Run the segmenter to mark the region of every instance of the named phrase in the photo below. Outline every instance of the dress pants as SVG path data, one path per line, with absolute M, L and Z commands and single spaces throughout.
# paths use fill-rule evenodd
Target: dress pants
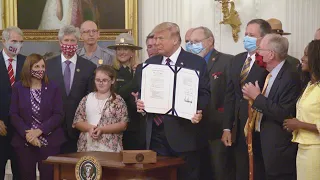
M 62 144 L 61 149 L 61 153 L 64 154 L 73 153 L 77 152 L 77 141 L 79 140 L 75 139 L 69 139 L 68 137 L 68 140 Z
M 236 172 L 236 180 L 248 180 L 249 178 L 249 159 L 247 146 L 246 141 L 246 139 L 244 135 L 244 130 L 239 128 L 238 130 L 237 139 L 235 144 L 233 144 L 236 168 L 235 170 Z M 254 179 L 259 180 L 266 180 L 266 176 L 265 171 L 262 154 L 261 148 L 260 137 L 260 133 L 254 132 L 253 135 L 253 143 L 254 165 Z
M 53 180 L 53 165 L 47 164 L 42 163 L 43 160 L 47 159 L 48 156 L 51 156 L 56 155 L 60 153 L 60 147 L 44 147 L 40 148 L 30 145 L 26 146 L 27 145 L 20 147 L 14 147 L 14 151 L 16 152 L 17 156 L 18 164 L 21 177 L 25 177 L 24 178 L 23 180 L 36 180 L 36 165 L 38 162 L 38 167 L 40 174 L 40 180 Z
M 169 144 L 165 135 L 163 122 L 160 126 L 155 125 L 155 122 L 153 125 L 150 149 L 156 152 L 160 156 L 164 156 L 179 157 L 185 160 L 185 164 L 181 166 L 178 170 L 178 179 L 181 180 L 199 180 L 200 178 L 200 154 L 198 151 L 184 152 L 177 152 L 172 149 Z
M 11 136 L 8 133 L 7 136 L 0 136 L 0 179 L 3 180 L 5 177 L 5 170 L 7 161 L 10 160 L 11 162 L 11 168 L 13 176 L 12 180 L 21 180 L 17 162 L 17 158 L 15 153 L 10 143 Z
M 234 157 L 232 151 L 232 147 L 227 147 L 222 143 L 220 139 L 217 139 L 213 140 L 209 140 L 209 147 L 211 166 L 214 180 L 234 180 L 235 178 L 235 168 Z

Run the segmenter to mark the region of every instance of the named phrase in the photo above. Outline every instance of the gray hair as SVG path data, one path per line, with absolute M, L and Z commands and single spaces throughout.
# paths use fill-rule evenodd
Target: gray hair
M 80 32 L 79 28 L 75 27 L 72 25 L 65 25 L 67 26 L 62 26 L 64 27 L 60 28 L 58 35 L 59 40 L 61 41 L 65 35 L 73 35 L 77 38 L 78 42 L 80 38 Z
M 269 48 L 278 54 L 279 58 L 282 60 L 283 60 L 287 57 L 288 53 L 289 44 L 288 39 L 278 34 L 268 34 L 263 38 L 266 38 L 268 43 L 267 43 Z
M 194 27 L 193 32 L 196 30 L 203 30 L 204 32 L 205 37 L 208 38 L 212 37 L 213 39 L 213 45 L 215 41 L 215 40 L 212 32 L 209 28 L 201 26 L 196 28 L 195 29 Z
M 15 32 L 23 37 L 23 33 L 21 29 L 15 26 L 11 26 L 3 30 L 2 35 L 2 39 L 6 41 L 8 41 L 10 38 L 10 34 L 11 32 Z

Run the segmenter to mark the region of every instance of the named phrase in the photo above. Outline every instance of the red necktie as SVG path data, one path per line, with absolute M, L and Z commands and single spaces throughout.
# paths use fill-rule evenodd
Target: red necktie
M 13 70 L 12 63 L 13 59 L 7 59 L 9 60 L 8 73 L 9 78 L 11 86 L 13 86 L 13 85 L 15 82 L 14 71 Z
M 156 125 L 158 126 L 163 123 L 164 115 L 156 114 L 155 115 L 154 119 L 153 119 Z M 166 65 L 170 65 L 171 60 L 168 58 L 166 60 Z

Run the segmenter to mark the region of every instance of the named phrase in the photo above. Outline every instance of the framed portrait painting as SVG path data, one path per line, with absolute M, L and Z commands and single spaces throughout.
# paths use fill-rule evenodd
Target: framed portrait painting
M 23 30 L 25 43 L 23 49 L 25 49 L 25 44 L 31 42 L 33 47 L 38 46 L 43 49 L 43 43 L 48 45 L 53 43 L 58 44 L 58 29 L 65 25 L 72 25 L 79 27 L 84 20 L 91 20 L 97 23 L 100 33 L 99 44 L 104 46 L 112 44 L 116 36 L 123 32 L 127 32 L 133 35 L 136 45 L 138 41 L 138 0 L 3 0 L 2 2 L 3 12 L 3 27 L 17 26 Z M 50 51 L 54 49 L 51 48 Z

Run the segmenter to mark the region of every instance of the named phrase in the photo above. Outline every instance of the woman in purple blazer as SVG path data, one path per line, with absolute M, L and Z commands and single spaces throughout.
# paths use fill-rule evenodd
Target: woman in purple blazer
M 21 177 L 30 180 L 36 180 L 36 163 L 38 163 L 38 168 L 40 172 L 40 180 L 48 180 L 53 179 L 53 169 L 52 165 L 44 164 L 41 162 L 50 156 L 59 154 L 61 145 L 65 140 L 65 138 L 61 127 L 63 113 L 62 106 L 62 98 L 57 86 L 51 82 L 49 82 L 47 77 L 45 74 L 45 63 L 42 56 L 35 54 L 31 54 L 26 59 L 21 72 L 21 81 L 14 84 L 12 92 L 11 107 L 10 106 L 11 123 L 13 126 L 15 131 L 11 143 L 17 155 L 18 164 Z

